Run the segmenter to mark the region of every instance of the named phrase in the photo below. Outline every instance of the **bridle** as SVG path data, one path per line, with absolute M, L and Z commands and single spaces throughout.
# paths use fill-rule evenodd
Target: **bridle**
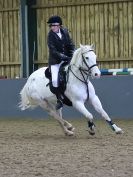
M 97 63 L 91 66 L 88 66 L 88 65 L 85 59 L 84 54 L 88 52 L 94 51 L 95 50 L 91 50 L 87 51 L 81 54 L 82 56 L 82 66 L 81 66 L 78 68 L 80 72 L 80 73 L 82 76 L 83 80 L 78 77 L 73 71 L 70 64 L 68 67 L 67 76 L 68 76 L 67 79 L 68 82 L 69 75 L 69 71 L 71 71 L 71 72 L 77 79 L 85 84 L 87 89 L 87 101 L 89 98 L 89 92 L 88 83 L 88 79 L 90 75 L 90 72 L 93 67 L 97 66 Z M 84 64 L 86 64 L 84 65 L 88 68 L 86 69 L 82 67 L 83 65 Z M 76 67 L 78 66 L 74 65 L 72 65 Z
M 88 52 L 94 51 L 95 50 L 90 50 L 88 51 L 87 51 L 81 54 L 82 58 L 82 66 L 81 66 L 78 68 L 83 78 L 83 80 L 82 80 L 78 77 L 76 75 L 72 70 L 71 65 L 68 66 L 68 72 L 70 70 L 76 78 L 82 82 L 86 82 L 87 81 L 89 76 L 90 76 L 90 72 L 93 67 L 97 66 L 97 63 L 91 66 L 88 66 L 88 65 L 85 59 L 84 54 Z M 86 69 L 82 67 L 83 65 L 84 64 L 86 64 L 84 65 L 88 68 Z M 87 77 L 87 79 L 85 79 L 85 74 Z M 73 66 L 77 67 L 74 63 Z
M 81 54 L 83 59 L 82 62 L 83 63 L 85 64 L 88 69 L 89 70 L 83 69 L 84 70 L 85 70 L 89 72 L 90 72 L 90 71 L 93 67 L 97 66 L 97 63 L 91 66 L 88 66 L 88 65 L 83 54 L 93 51 L 95 51 L 91 49 L 91 50 L 85 52 Z

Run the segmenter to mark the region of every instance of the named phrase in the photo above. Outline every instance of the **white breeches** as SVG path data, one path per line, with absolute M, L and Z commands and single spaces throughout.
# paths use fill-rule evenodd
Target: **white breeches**
M 51 65 L 51 70 L 52 80 L 52 84 L 54 87 L 58 87 L 59 86 L 58 83 L 58 74 L 60 66 L 62 63 L 62 62 L 59 64 Z

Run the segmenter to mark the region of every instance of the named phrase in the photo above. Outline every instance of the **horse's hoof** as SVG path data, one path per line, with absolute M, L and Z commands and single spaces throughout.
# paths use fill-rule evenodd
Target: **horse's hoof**
M 65 135 L 68 136 L 73 136 L 74 134 L 74 132 L 70 131 L 65 132 Z
M 124 133 L 122 129 L 118 130 L 117 129 L 116 134 L 123 134 Z
M 87 131 L 90 133 L 89 134 L 93 136 L 94 134 L 95 136 L 95 131 L 90 131 L 91 130 Z
M 75 128 L 71 126 L 72 127 L 68 127 L 67 130 L 74 132 Z

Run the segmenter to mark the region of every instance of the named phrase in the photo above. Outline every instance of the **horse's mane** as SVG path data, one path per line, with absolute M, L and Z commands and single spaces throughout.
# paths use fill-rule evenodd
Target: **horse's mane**
M 74 53 L 71 61 L 70 64 L 72 64 L 72 65 L 76 63 L 76 60 L 80 57 L 78 56 L 81 52 L 81 48 L 78 48 L 77 51 L 76 49 Z

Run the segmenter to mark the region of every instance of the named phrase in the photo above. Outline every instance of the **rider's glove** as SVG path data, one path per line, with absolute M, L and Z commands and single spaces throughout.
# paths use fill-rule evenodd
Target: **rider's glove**
M 71 57 L 69 57 L 63 54 L 59 54 L 61 55 L 61 60 L 69 62 L 71 59 Z

